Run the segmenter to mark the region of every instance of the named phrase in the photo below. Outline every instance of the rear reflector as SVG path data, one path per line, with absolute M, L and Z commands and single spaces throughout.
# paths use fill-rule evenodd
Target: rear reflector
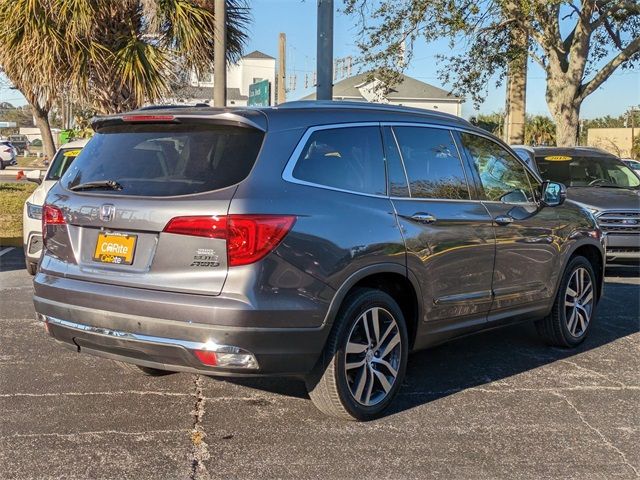
M 228 216 L 209 217 L 201 216 L 177 217 L 169 221 L 164 230 L 167 233 L 222 239 L 226 240 L 228 261 L 229 266 L 237 266 L 251 264 L 263 258 L 277 246 L 291 229 L 295 221 L 296 216 L 264 215 L 230 215 Z
M 203 350 L 194 350 L 194 352 L 199 361 L 204 364 L 210 366 L 216 366 L 217 362 L 216 353 L 211 351 Z
M 176 116 L 170 115 L 122 115 L 122 120 L 126 122 L 161 122 L 174 121 Z

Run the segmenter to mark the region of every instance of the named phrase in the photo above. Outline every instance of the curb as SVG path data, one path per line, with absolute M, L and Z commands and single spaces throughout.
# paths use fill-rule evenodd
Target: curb
M 20 247 L 20 249 L 23 245 L 23 239 L 20 235 L 20 237 L 6 237 L 0 238 L 0 247 Z

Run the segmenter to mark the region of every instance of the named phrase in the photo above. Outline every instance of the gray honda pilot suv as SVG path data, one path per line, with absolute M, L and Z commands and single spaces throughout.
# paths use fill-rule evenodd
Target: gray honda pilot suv
M 381 414 L 401 387 L 409 353 L 469 333 L 532 319 L 547 343 L 572 348 L 587 337 L 602 290 L 604 255 L 601 232 L 591 212 L 567 201 L 563 184 L 542 181 L 501 141 L 457 117 L 423 110 L 350 102 L 295 102 L 272 108 L 233 109 L 191 108 L 149 109 L 94 119 L 95 135 L 47 197 L 43 212 L 44 252 L 35 281 L 35 309 L 51 337 L 76 350 L 132 364 L 149 375 L 178 371 L 224 376 L 292 375 L 304 378 L 312 401 L 326 414 L 365 421 Z

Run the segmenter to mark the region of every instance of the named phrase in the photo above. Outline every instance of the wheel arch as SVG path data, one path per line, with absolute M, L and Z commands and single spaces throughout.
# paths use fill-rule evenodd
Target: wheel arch
M 604 284 L 604 270 L 606 262 L 605 257 L 605 253 L 600 243 L 586 239 L 574 245 L 565 257 L 562 267 L 562 274 L 558 276 L 555 292 L 557 292 L 563 277 L 564 272 L 571 259 L 577 256 L 583 256 L 590 262 L 596 275 L 597 297 L 598 301 L 602 297 Z
M 384 263 L 367 266 L 349 276 L 337 290 L 332 300 L 324 321 L 325 324 L 332 325 L 344 301 L 351 292 L 358 288 L 365 287 L 378 289 L 388 294 L 397 302 L 405 317 L 409 338 L 410 348 L 412 348 L 415 340 L 422 312 L 421 295 L 417 279 L 402 264 Z

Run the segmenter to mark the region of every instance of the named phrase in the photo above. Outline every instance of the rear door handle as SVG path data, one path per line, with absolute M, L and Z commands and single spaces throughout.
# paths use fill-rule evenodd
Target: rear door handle
M 420 213 L 416 213 L 410 217 L 413 220 L 420 223 L 427 224 L 431 224 L 436 222 L 436 217 L 428 213 L 418 212 Z
M 499 215 L 494 219 L 497 224 L 503 226 L 508 225 L 514 222 L 514 218 L 508 215 Z

